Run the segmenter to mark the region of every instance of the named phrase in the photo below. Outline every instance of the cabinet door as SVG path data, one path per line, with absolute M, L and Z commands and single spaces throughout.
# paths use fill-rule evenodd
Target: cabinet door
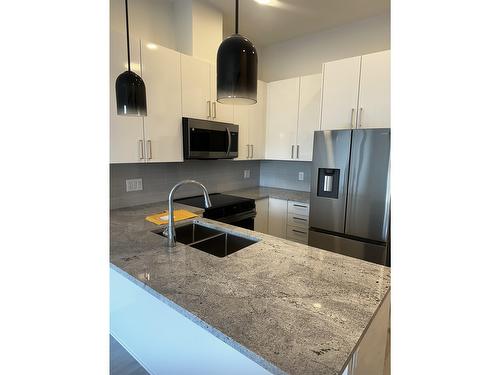
M 110 163 L 133 163 L 145 161 L 144 152 L 145 148 L 143 130 L 143 117 L 123 116 L 117 115 L 117 110 L 115 84 L 117 76 L 127 70 L 127 53 L 126 36 L 120 33 L 112 32 L 110 38 Z M 131 61 L 131 70 L 140 75 L 141 75 L 140 44 L 139 40 L 130 37 Z
M 267 92 L 267 83 L 259 80 L 257 83 L 257 103 L 249 106 L 248 121 L 248 127 L 250 150 L 251 159 L 264 159 L 265 157 L 266 122 Z
M 211 63 L 211 98 L 212 102 L 211 115 L 213 121 L 217 121 L 229 123 L 234 123 L 234 110 L 235 106 L 231 104 L 222 104 L 217 102 L 217 85 L 216 66 Z
M 300 77 L 300 86 L 299 107 L 297 133 L 297 142 L 296 158 L 299 160 L 308 161 L 312 161 L 313 143 L 315 130 L 319 130 L 320 124 L 321 83 L 322 81 L 322 74 L 316 74 Z
M 266 147 L 266 159 L 287 160 L 295 158 L 295 149 L 298 114 L 299 90 L 299 77 L 284 80 L 271 82 L 267 86 L 267 124 Z
M 184 117 L 188 117 L 202 119 L 211 119 L 212 104 L 211 100 L 210 75 L 211 64 L 187 55 L 181 54 L 181 70 L 182 92 L 182 113 Z
M 268 233 L 268 229 L 269 207 L 269 199 L 265 198 L 266 199 L 260 199 L 255 201 L 257 214 L 256 215 L 254 223 L 254 230 L 258 232 L 264 233 Z
M 321 117 L 321 130 L 346 129 L 354 128 L 356 123 L 356 112 L 358 100 L 360 66 L 362 57 L 358 57 L 343 59 L 326 63 L 323 66 L 323 83 L 322 94 Z
M 180 54 L 176 51 L 142 42 L 142 70 L 147 92 L 148 116 L 144 118 L 144 130 L 146 145 L 146 156 L 148 161 L 157 162 L 183 161 L 182 146 L 181 79 Z
M 248 132 L 249 106 L 245 105 L 234 105 L 234 123 L 239 126 L 238 141 L 238 160 L 245 160 L 250 158 L 250 149 L 248 136 Z
M 358 119 L 358 128 L 386 128 L 390 127 L 390 51 L 384 51 L 362 56 L 360 85 Z
M 287 201 L 285 200 L 273 198 L 269 198 L 269 210 L 268 233 L 271 235 L 282 238 L 286 238 L 287 234 Z

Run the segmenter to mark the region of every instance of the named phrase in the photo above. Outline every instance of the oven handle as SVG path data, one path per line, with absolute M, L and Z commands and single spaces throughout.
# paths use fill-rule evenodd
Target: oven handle
M 254 218 L 256 217 L 256 209 L 252 209 L 254 210 L 247 211 L 233 215 L 215 219 L 215 218 L 211 219 L 217 221 L 224 223 L 231 224 L 231 223 L 240 221 L 245 219 Z
M 230 131 L 226 126 L 226 130 L 228 138 L 228 147 L 227 151 L 226 156 L 230 156 L 229 155 L 231 148 L 231 135 Z

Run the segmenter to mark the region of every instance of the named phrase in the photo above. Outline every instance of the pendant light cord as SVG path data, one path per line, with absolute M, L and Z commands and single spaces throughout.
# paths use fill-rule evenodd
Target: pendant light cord
M 128 71 L 132 70 L 131 69 L 130 62 L 130 53 L 129 34 L 129 26 L 128 7 L 128 0 L 125 0 L 125 4 L 126 20 L 126 28 L 127 46 L 127 51 L 128 67 Z
M 235 34 L 238 34 L 239 18 L 239 0 L 235 0 Z

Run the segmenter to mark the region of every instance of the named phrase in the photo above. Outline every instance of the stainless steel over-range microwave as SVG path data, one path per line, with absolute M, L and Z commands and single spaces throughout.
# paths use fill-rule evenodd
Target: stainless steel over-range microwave
M 184 159 L 230 159 L 238 157 L 238 125 L 213 121 L 188 118 L 182 117 Z

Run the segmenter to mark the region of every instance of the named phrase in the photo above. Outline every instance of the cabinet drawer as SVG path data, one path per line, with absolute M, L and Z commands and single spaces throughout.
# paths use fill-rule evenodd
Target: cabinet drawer
M 289 214 L 293 214 L 302 215 L 308 217 L 309 215 L 309 204 L 305 203 L 292 201 L 288 201 L 288 212 Z
M 298 242 L 302 243 L 307 244 L 308 240 L 308 230 L 300 227 L 296 227 L 289 225 L 287 227 L 287 239 Z
M 309 229 L 309 220 L 307 216 L 299 215 L 291 213 L 289 213 L 288 216 L 288 222 L 287 220 L 288 225 L 297 227 L 305 229 Z

